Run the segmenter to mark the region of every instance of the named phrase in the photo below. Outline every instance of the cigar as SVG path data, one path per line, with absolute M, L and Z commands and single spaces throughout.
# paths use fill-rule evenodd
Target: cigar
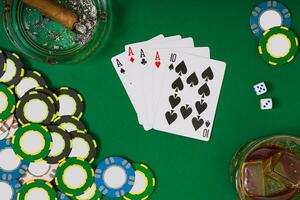
M 59 4 L 54 0 L 22 0 L 22 2 L 34 8 L 43 14 L 50 19 L 51 19 L 57 22 L 70 29 L 74 29 L 74 25 L 78 20 L 78 18 L 76 14 L 70 10 Z

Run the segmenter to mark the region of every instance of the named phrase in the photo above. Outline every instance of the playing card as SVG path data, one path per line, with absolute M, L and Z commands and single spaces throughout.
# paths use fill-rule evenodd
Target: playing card
M 137 114 L 139 123 L 142 124 L 144 124 L 143 123 L 140 118 L 138 113 L 141 112 L 141 108 L 140 103 L 142 102 L 137 101 L 137 94 L 134 90 L 133 86 L 132 85 L 127 79 L 127 74 L 130 74 L 130 69 L 127 68 L 127 58 L 126 53 L 122 53 L 118 55 L 113 57 L 111 60 L 112 63 L 116 71 L 129 98 Z
M 162 73 L 164 73 L 165 80 L 163 84 L 156 111 L 153 126 L 154 129 L 174 134 L 201 140 L 206 141 L 210 139 L 212 129 L 216 110 L 226 65 L 224 62 L 218 61 L 184 53 L 176 52 L 169 52 L 170 58 L 170 62 L 166 65 L 174 67 L 166 67 Z
M 130 77 L 132 73 L 132 72 L 131 68 L 128 68 L 128 62 L 126 53 L 122 53 L 113 57 L 111 60 L 116 71 L 119 77 L 134 108 L 137 114 L 139 124 L 143 124 L 144 123 L 141 118 L 140 118 L 138 113 L 143 113 L 143 106 L 141 106 L 142 101 L 138 101 L 138 95 L 136 90 L 132 87 L 134 86 L 132 82 L 130 82 Z M 157 42 L 165 38 L 164 37 L 163 35 L 159 35 L 147 41 L 136 43 L 134 44 L 145 44 L 147 43 L 156 41 Z
M 139 118 L 143 125 L 145 130 L 149 130 L 149 123 L 148 119 L 147 106 L 145 105 L 149 98 L 152 98 L 151 91 L 147 89 L 152 87 L 152 76 L 149 67 L 146 67 L 148 63 L 142 64 L 137 62 L 135 63 L 128 59 L 128 69 L 131 71 L 127 73 L 127 78 L 136 94 L 137 99 L 140 109 L 138 114 Z M 192 38 L 184 38 L 186 39 L 176 40 L 173 39 L 169 40 L 164 39 L 158 42 L 156 41 L 149 43 L 147 43 L 146 47 L 153 47 L 158 46 L 167 48 L 168 47 L 173 48 L 178 47 L 176 48 L 183 47 L 181 48 L 193 47 L 194 43 Z M 143 52 L 142 45 L 131 46 L 132 52 L 136 52 L 138 51 Z M 161 58 L 159 58 L 159 62 L 162 62 Z M 127 52 L 127 55 L 131 54 Z M 136 49 L 140 49 L 138 50 L 136 51 Z
M 158 35 L 150 40 L 142 42 L 129 44 L 125 45 L 124 50 L 125 48 L 125 52 L 127 52 L 128 59 L 131 63 L 135 63 L 137 62 L 136 60 L 144 53 L 140 51 L 139 50 L 137 47 L 146 47 L 152 43 L 158 44 L 162 41 L 164 42 L 168 42 L 182 39 L 180 35 L 171 36 L 167 37 L 163 37 L 163 35 Z
M 167 65 L 169 62 L 175 59 L 176 53 L 172 53 L 175 52 L 180 52 L 199 56 L 207 58 L 210 58 L 210 49 L 207 47 L 198 47 L 194 48 L 175 48 L 171 51 L 164 49 L 151 49 L 153 50 L 146 49 L 145 51 L 149 52 L 150 56 L 154 57 L 157 52 L 159 53 L 162 59 L 162 63 L 160 68 L 153 67 L 156 65 L 152 62 L 156 62 L 153 58 L 149 63 L 151 72 L 152 79 L 151 88 L 147 89 L 144 90 L 149 91 L 150 91 L 148 95 L 150 96 L 146 99 L 147 112 L 148 114 L 149 127 L 146 128 L 150 129 L 152 126 L 155 112 L 152 111 L 156 110 L 156 109 L 159 98 L 158 99 L 163 84 L 165 79 L 165 77 L 166 73 L 161 73 L 168 68 L 172 67 L 172 65 Z

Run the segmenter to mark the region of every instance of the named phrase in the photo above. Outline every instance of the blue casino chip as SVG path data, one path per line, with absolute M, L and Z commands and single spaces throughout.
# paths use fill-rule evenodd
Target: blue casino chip
M 58 200 L 70 200 L 70 198 L 64 194 L 60 192 L 57 192 L 57 194 Z
M 15 153 L 12 147 L 12 144 L 10 139 L 6 139 L 8 140 L 1 140 L 0 143 L 0 176 L 1 178 L 10 180 L 11 179 L 17 179 L 21 177 L 25 173 L 29 166 L 29 162 L 20 159 Z
M 260 4 L 254 8 L 251 14 L 250 19 L 250 26 L 253 33 L 260 39 L 263 35 L 264 31 L 269 30 L 269 29 L 274 27 L 281 26 L 290 27 L 292 19 L 291 20 L 291 15 L 288 9 L 282 3 L 275 1 L 267 1 Z
M 1 177 L 0 178 L 0 189 L 1 199 L 17 200 L 17 194 L 21 186 L 21 185 L 17 179 L 10 179 L 6 177 L 7 178 Z
M 95 180 L 97 187 L 103 195 L 107 196 L 111 198 L 121 197 L 129 193 L 132 188 L 134 184 L 135 178 L 135 172 L 132 166 L 126 159 L 119 157 L 110 157 L 103 160 L 103 161 L 99 163 L 95 171 Z

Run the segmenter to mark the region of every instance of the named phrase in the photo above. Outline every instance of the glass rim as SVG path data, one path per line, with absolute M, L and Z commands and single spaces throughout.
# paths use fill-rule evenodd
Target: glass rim
M 3 24 L 5 28 L 5 31 L 8 37 L 15 47 L 19 49 L 22 53 L 31 58 L 39 62 L 50 64 L 65 64 L 76 63 L 81 61 L 85 59 L 89 56 L 105 43 L 108 37 L 107 36 L 111 28 L 111 23 L 112 19 L 111 12 L 111 7 L 107 0 L 94 0 L 98 7 L 99 14 L 98 17 L 99 20 L 95 31 L 91 39 L 86 44 L 79 47 L 75 48 L 70 51 L 66 51 L 58 54 L 53 51 L 43 51 L 42 48 L 31 43 L 26 39 L 24 34 L 21 33 L 20 26 L 19 22 L 17 21 L 19 16 L 18 11 L 19 7 L 23 5 L 22 1 L 10 0 L 4 0 Z
M 241 179 L 241 169 L 248 155 L 256 149 L 258 149 L 260 145 L 262 145 L 271 141 L 275 139 L 288 139 L 299 141 L 299 145 L 300 143 L 300 139 L 296 136 L 285 134 L 281 134 L 277 135 L 269 136 L 265 137 L 261 137 L 247 143 L 241 146 L 234 155 L 231 164 L 230 171 L 230 175 L 232 178 L 231 180 L 234 185 L 239 197 L 241 200 L 245 200 L 245 196 L 242 196 L 241 191 L 243 190 L 241 186 L 242 186 Z M 240 157 L 239 160 L 235 158 Z M 231 166 L 234 165 L 235 167 Z

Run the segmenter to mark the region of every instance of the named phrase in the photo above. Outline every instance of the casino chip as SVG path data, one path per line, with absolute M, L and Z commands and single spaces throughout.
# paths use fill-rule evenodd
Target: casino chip
M 8 136 L 7 134 L 6 139 L 8 139 L 12 138 L 15 133 L 17 130 L 19 126 L 19 125 L 16 118 L 14 116 L 13 121 L 13 123 L 10 127 L 8 132 Z
M 84 132 L 80 131 L 74 131 L 70 133 L 71 137 L 72 137 L 71 142 L 72 149 L 70 154 L 69 157 L 75 157 L 80 158 L 89 162 L 90 163 L 92 163 L 94 160 L 96 156 L 97 150 L 97 146 L 96 142 L 92 137 L 92 136 Z
M 267 1 L 260 4 L 256 7 L 254 9 L 251 14 L 250 19 L 250 26 L 252 30 L 252 32 L 260 39 L 263 35 L 264 31 L 268 30 L 274 27 L 281 26 L 290 27 L 291 23 L 291 15 L 288 9 L 282 4 L 276 1 Z
M 0 141 L 0 177 L 5 178 L 17 179 L 23 175 L 26 171 L 29 165 L 29 163 L 20 159 L 15 153 L 12 147 L 11 140 L 7 139 L 8 140 L 4 140 Z
M 58 200 L 70 200 L 70 198 L 64 194 L 60 192 L 57 192 Z
M 0 82 L 2 82 L 9 86 L 10 87 L 14 87 L 19 83 L 21 79 L 24 75 L 23 63 L 21 61 L 18 55 L 14 53 L 5 52 L 6 58 L 6 67 L 5 72 L 0 78 Z
M 0 77 L 3 76 L 4 72 L 5 74 L 6 68 L 6 64 L 5 57 L 2 50 L 0 50 Z
M 76 196 L 84 194 L 86 190 L 90 188 L 94 182 L 94 172 L 90 164 L 87 162 L 81 159 L 75 158 L 70 158 L 66 160 L 59 164 L 59 167 L 56 173 L 55 182 L 59 190 L 65 194 L 69 196 Z
M 60 108 L 58 114 L 58 116 L 67 116 L 65 115 L 75 116 L 79 119 L 82 117 L 83 113 L 84 104 L 83 103 L 83 99 L 81 95 L 79 93 L 72 89 L 66 87 L 62 87 L 55 92 L 57 95 L 59 100 Z
M 98 189 L 97 188 L 96 184 L 94 182 L 93 185 L 83 194 L 79 196 L 73 197 L 73 199 L 78 200 L 100 200 L 100 199 L 102 195 Z
M 153 192 L 155 188 L 156 183 L 154 175 L 150 168 L 146 165 L 145 164 L 133 163 L 133 167 L 135 171 L 135 182 L 133 187 L 128 194 L 124 196 L 124 199 L 129 200 L 139 200 L 144 199 L 142 200 L 148 199 Z
M 33 91 L 25 95 L 18 101 L 16 111 L 16 116 L 18 119 L 19 123 L 23 125 L 29 123 L 37 123 L 45 125 L 49 125 L 54 119 L 56 114 L 56 110 L 54 104 L 54 102 L 52 98 L 45 94 L 36 92 L 37 91 Z
M 68 132 L 57 126 L 53 125 L 47 127 L 49 132 L 50 132 L 52 139 L 52 144 L 53 144 L 50 152 L 47 158 L 44 159 L 48 162 L 48 163 L 53 164 L 61 162 L 69 156 L 71 151 L 71 137 Z
M 10 130 L 13 125 L 14 121 L 15 120 L 14 115 L 11 115 L 8 119 L 3 122 L 0 123 L 0 140 L 7 139 L 9 135 Z
M 5 85 L 0 83 L 0 122 L 2 122 L 6 120 L 12 113 L 13 115 L 13 113 L 15 109 L 15 104 L 16 102 L 15 97 L 11 89 L 9 88 Z
M 259 42 L 259 46 L 258 49 L 264 60 L 266 60 L 269 64 L 274 65 L 280 65 L 285 64 L 291 62 L 294 58 L 298 50 L 298 40 L 296 36 L 292 31 L 285 27 L 274 27 L 269 30 L 265 31 Z
M 119 157 L 109 157 L 99 163 L 95 172 L 95 181 L 97 186 L 102 194 L 107 196 L 111 198 L 120 197 L 121 197 L 129 193 L 132 188 L 134 184 L 135 178 L 135 172 L 132 166 L 128 161 L 123 158 Z
M 63 117 L 59 117 L 54 120 L 54 124 L 63 128 L 67 131 L 69 132 L 78 131 L 76 130 L 85 132 L 87 131 L 85 126 L 77 117 L 73 116 L 61 116 Z
M 1 199 L 4 200 L 15 200 L 17 197 L 17 193 L 19 190 L 21 186 L 18 180 L 16 179 L 12 179 L 5 176 L 6 177 L 0 177 L 0 191 Z
M 18 129 L 13 137 L 12 142 L 14 151 L 18 156 L 26 161 L 31 162 L 38 161 L 36 160 L 42 159 L 48 156 L 50 149 L 52 145 L 52 140 L 51 135 L 48 131 L 47 128 L 42 126 L 38 124 L 27 124 Z
M 27 172 L 18 180 L 23 184 L 33 180 L 43 180 L 49 182 L 51 182 L 55 177 L 56 171 L 58 167 L 58 164 L 49 164 L 45 161 L 44 160 L 40 160 L 35 162 L 30 163 Z
M 39 86 L 39 87 L 34 88 L 28 91 L 28 93 L 32 91 L 36 91 L 36 92 L 45 94 L 52 98 L 52 100 L 54 101 L 55 109 L 56 107 L 56 112 L 58 112 L 59 108 L 59 101 L 57 95 L 50 90 L 50 89 L 43 87 Z
M 43 87 L 46 86 L 46 83 L 44 79 L 39 72 L 35 71 L 31 71 L 27 70 L 21 80 L 15 87 L 15 93 L 19 99 L 20 98 L 25 94 L 25 93 L 34 88 L 41 86 Z
M 56 192 L 52 185 L 48 182 L 46 182 L 42 180 L 32 180 L 34 181 L 29 181 L 29 182 L 22 186 L 18 193 L 17 200 L 57 200 L 56 193 Z

